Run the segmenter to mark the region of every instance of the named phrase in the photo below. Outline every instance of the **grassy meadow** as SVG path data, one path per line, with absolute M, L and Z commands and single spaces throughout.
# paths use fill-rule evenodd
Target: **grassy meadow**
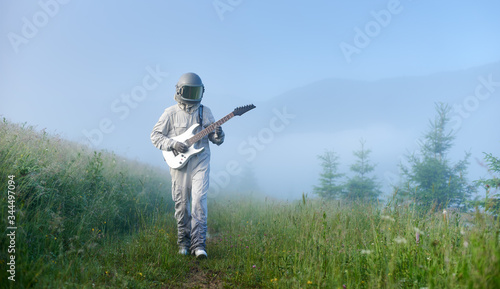
M 7 228 L 8 204 L 7 192 L 8 176 L 15 175 L 16 189 L 16 282 L 7 279 L 8 246 L 7 229 L 0 238 L 0 285 L 4 288 L 500 288 L 500 223 L 486 214 L 466 214 L 454 211 L 423 212 L 407 203 L 390 202 L 386 204 L 343 203 L 338 201 L 325 202 L 307 198 L 294 202 L 283 202 L 255 197 L 224 197 L 209 200 L 209 237 L 207 241 L 208 260 L 199 261 L 191 256 L 177 255 L 176 232 L 168 173 L 106 152 L 97 152 L 25 126 L 12 124 L 4 120 L 0 127 L 0 175 L 2 186 L 0 221 L 3 228 Z

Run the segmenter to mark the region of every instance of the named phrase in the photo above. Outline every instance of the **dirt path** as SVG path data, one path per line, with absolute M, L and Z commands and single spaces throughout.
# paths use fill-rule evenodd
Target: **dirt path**
M 223 288 L 223 283 L 221 280 L 220 272 L 217 272 L 209 270 L 203 270 L 202 266 L 200 265 L 200 261 L 194 260 L 191 263 L 191 268 L 183 283 L 180 284 L 170 285 L 164 288 L 172 289 L 170 288 L 180 288 L 185 289 L 189 288 L 212 289 Z

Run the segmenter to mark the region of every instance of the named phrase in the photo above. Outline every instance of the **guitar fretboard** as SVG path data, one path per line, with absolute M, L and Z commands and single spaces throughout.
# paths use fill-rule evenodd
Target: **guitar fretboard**
M 214 131 L 216 127 L 221 125 L 229 120 L 233 117 L 234 117 L 234 112 L 231 112 L 231 113 L 222 118 L 216 122 L 215 122 L 208 126 L 204 129 L 190 138 L 185 141 L 188 146 L 192 145 L 210 133 Z

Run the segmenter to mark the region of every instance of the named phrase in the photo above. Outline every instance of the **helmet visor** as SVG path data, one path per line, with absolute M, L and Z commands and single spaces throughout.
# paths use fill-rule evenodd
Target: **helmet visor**
M 200 101 L 202 97 L 203 93 L 203 86 L 183 86 L 181 90 L 181 97 L 183 100 L 194 101 Z

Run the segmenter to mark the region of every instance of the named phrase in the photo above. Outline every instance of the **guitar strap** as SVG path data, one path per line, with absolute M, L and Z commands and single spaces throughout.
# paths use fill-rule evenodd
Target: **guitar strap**
M 199 123 L 201 128 L 203 129 L 202 121 L 203 119 L 203 105 L 200 104 L 199 109 Z

